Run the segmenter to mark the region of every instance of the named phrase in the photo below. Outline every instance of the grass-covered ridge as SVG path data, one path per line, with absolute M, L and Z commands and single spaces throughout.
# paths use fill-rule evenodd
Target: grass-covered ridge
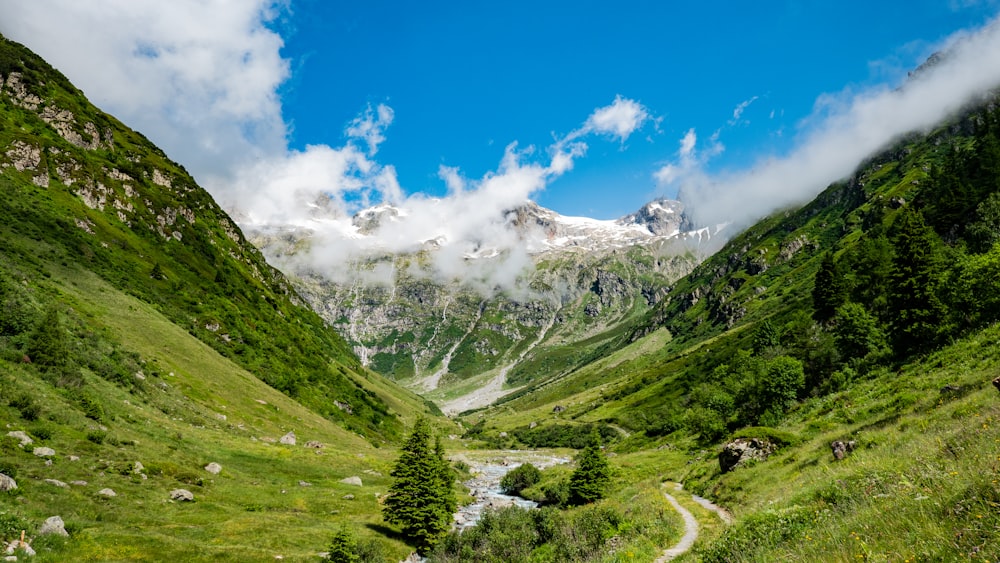
M 364 370 L 340 337 L 304 306 L 280 272 L 269 266 L 226 214 L 188 174 L 143 137 L 94 107 L 60 74 L 21 45 L 5 40 L 0 41 L 0 172 L 0 187 L 5 195 L 0 215 L 0 237 L 4 240 L 2 260 L 12 266 L 5 275 L 12 288 L 45 275 L 50 264 L 80 264 L 127 293 L 153 305 L 184 329 L 272 386 L 325 416 L 372 438 L 396 438 L 401 428 L 397 414 L 389 411 L 390 395 L 377 393 L 356 383 Z

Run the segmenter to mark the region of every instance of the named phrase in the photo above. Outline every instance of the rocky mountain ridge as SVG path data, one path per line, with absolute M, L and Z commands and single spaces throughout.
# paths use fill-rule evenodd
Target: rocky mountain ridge
M 265 228 L 243 224 L 248 236 L 274 263 L 293 276 L 298 292 L 347 340 L 364 364 L 434 397 L 452 388 L 464 386 L 470 394 L 491 385 L 496 389 L 558 375 L 586 357 L 588 349 L 614 341 L 627 321 L 647 312 L 664 296 L 671 283 L 691 270 L 720 241 L 719 228 L 681 231 L 686 222 L 681 202 L 658 199 L 617 221 L 564 216 L 531 202 L 500 213 L 509 232 L 530 261 L 513 284 L 486 286 L 439 275 L 434 266 L 437 254 L 454 242 L 443 236 L 415 242 L 409 252 L 374 251 L 330 275 L 303 259 L 315 250 L 312 230 L 301 227 Z M 382 204 L 351 216 L 345 239 L 371 237 L 408 217 L 407 209 Z M 511 251 L 510 241 L 483 240 L 462 256 L 463 263 L 482 272 L 500 266 Z M 464 406 L 482 406 L 476 400 Z

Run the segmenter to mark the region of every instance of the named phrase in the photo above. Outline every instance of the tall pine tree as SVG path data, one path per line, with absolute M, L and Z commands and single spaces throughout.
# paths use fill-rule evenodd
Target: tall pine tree
M 812 294 L 814 309 L 813 318 L 819 322 L 826 322 L 834 316 L 838 307 L 846 301 L 847 289 L 844 277 L 834 259 L 833 252 L 829 251 L 824 254 L 820 267 L 815 276 Z
M 925 223 L 921 213 L 910 208 L 902 210 L 894 240 L 894 255 L 889 294 L 889 315 L 894 347 L 897 353 L 907 355 L 936 344 L 946 329 L 947 310 L 940 296 L 940 281 L 942 273 L 942 265 L 938 252 L 939 240 L 933 230 Z
M 421 553 L 427 553 L 449 528 L 457 502 L 453 490 L 453 474 L 448 466 L 440 440 L 432 447 L 430 443 L 431 431 L 427 421 L 421 417 L 416 422 L 412 433 L 404 443 L 400 456 L 390 474 L 394 479 L 383 507 L 383 517 L 387 522 L 399 526 L 404 534 L 417 548 Z

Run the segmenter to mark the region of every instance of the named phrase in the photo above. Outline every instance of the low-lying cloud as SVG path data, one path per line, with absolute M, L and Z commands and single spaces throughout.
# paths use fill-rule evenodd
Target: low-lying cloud
M 940 62 L 912 75 L 901 87 L 893 89 L 883 86 L 855 93 L 850 91 L 823 96 L 817 101 L 813 115 L 804 121 L 800 143 L 786 155 L 763 158 L 747 169 L 708 173 L 707 165 L 712 155 L 720 150 L 721 145 L 713 144 L 699 153 L 694 142 L 694 129 L 686 134 L 673 160 L 653 174 L 662 187 L 677 188 L 689 214 L 697 223 L 708 225 L 730 221 L 743 228 L 774 210 L 807 202 L 830 184 L 851 174 L 861 161 L 906 133 L 928 130 L 968 104 L 1000 86 L 1000 21 L 995 20 L 980 29 L 953 35 L 938 50 L 945 55 Z M 744 102 L 733 112 L 734 119 L 739 119 L 748 102 Z

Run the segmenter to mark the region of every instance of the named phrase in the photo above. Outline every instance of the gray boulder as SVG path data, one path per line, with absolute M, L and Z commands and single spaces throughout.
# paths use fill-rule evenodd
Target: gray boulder
M 109 488 L 103 488 L 97 492 L 98 495 L 103 496 L 109 498 L 116 497 L 117 493 L 113 490 Z
M 356 486 L 362 486 L 363 484 L 361 478 L 358 476 L 353 476 L 340 480 L 340 483 Z
M 59 535 L 68 537 L 69 535 L 65 528 L 64 522 L 60 516 L 52 516 L 45 520 L 38 532 L 38 535 Z
M 35 556 L 36 554 L 32 547 L 28 543 L 23 543 L 19 540 L 12 540 L 6 547 L 4 553 L 11 556 L 19 550 L 25 555 L 29 557 Z M 7 558 L 8 561 L 17 561 L 16 557 L 13 559 Z
M 737 438 L 724 446 L 718 457 L 721 471 L 725 473 L 753 461 L 765 461 L 777 448 L 767 440 L 755 438 Z
M 68 487 L 67 483 L 54 479 L 45 479 L 44 482 L 57 487 L 64 488 L 68 488 Z
M 221 472 L 222 466 L 216 462 L 212 462 L 204 467 L 205 471 L 206 471 L 212 474 L 217 475 Z
M 19 487 L 14 479 L 4 474 L 0 474 L 0 491 L 8 491 L 15 490 Z
M 286 445 L 296 445 L 296 437 L 295 432 L 291 431 L 280 438 L 279 443 Z
M 35 447 L 33 450 L 33 454 L 40 457 L 47 457 L 54 456 L 56 452 L 52 449 L 47 447 Z
M 171 500 L 185 502 L 190 502 L 194 501 L 194 495 L 190 491 L 183 489 L 175 489 L 170 492 L 170 496 Z
M 11 431 L 6 435 L 18 439 L 20 442 L 20 446 L 24 447 L 33 443 L 33 440 L 23 431 Z

